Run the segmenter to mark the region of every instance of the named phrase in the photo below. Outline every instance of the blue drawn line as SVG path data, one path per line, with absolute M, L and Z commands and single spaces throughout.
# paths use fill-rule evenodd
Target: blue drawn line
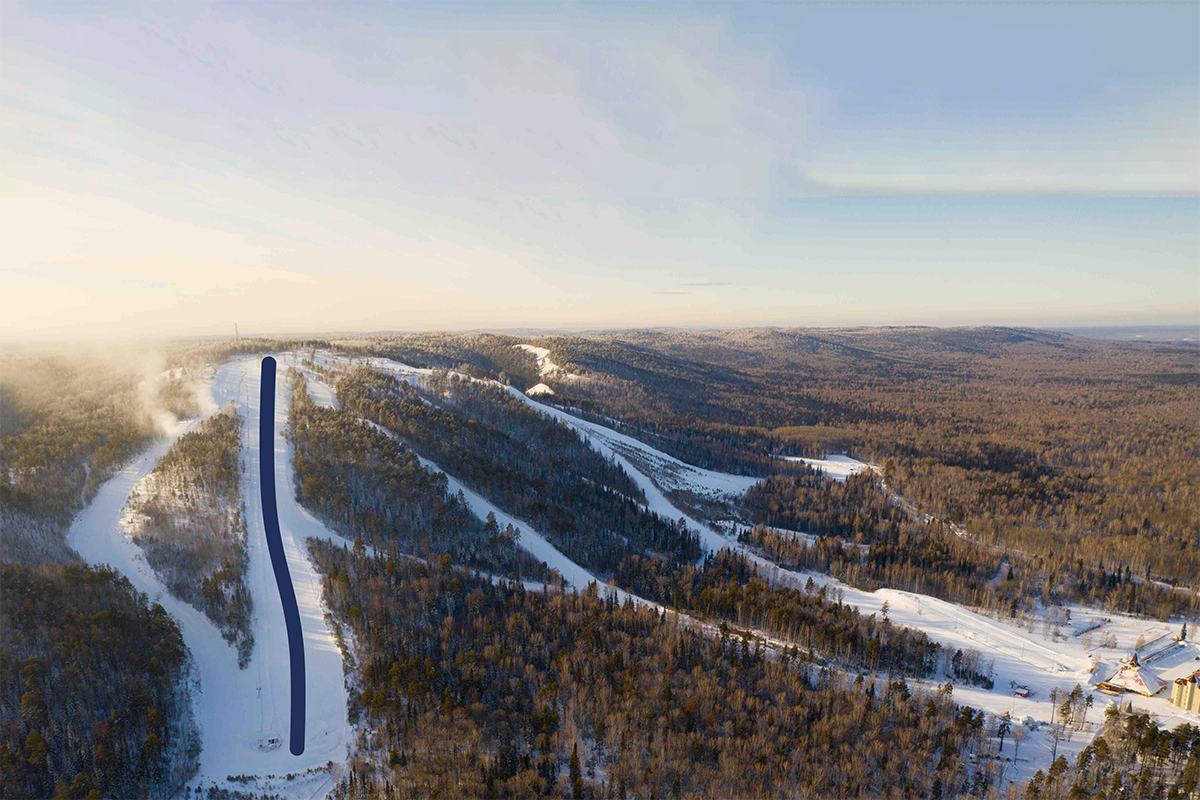
M 299 610 L 283 547 L 278 515 L 274 477 L 274 422 L 276 370 L 276 360 L 269 356 L 262 360 L 260 407 L 260 479 L 263 519 L 269 552 L 283 608 L 289 644 L 291 673 L 291 717 L 290 752 L 299 757 L 304 751 L 306 700 L 305 668 L 303 640 Z

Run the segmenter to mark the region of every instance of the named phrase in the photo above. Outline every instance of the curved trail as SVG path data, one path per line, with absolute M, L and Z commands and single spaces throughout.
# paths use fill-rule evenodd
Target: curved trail
M 268 553 L 261 507 L 258 446 L 259 400 L 259 358 L 234 358 L 218 367 L 213 375 L 207 414 L 233 401 L 243 419 L 241 495 L 246 508 L 249 566 L 247 580 L 255 607 L 255 644 L 249 667 L 239 670 L 235 651 L 202 612 L 170 595 L 118 524 L 122 508 L 137 482 L 150 473 L 175 440 L 200 420 L 182 422 L 102 487 L 91 504 L 75 518 L 67 542 L 90 563 L 109 563 L 171 614 L 180 626 L 195 663 L 193 705 L 202 740 L 199 771 L 189 784 L 193 790 L 213 784 L 308 797 L 328 781 L 324 768 L 330 762 L 345 762 L 351 737 L 340 651 L 324 619 L 320 580 L 307 555 L 305 540 L 310 537 L 344 542 L 296 504 L 292 488 L 291 447 L 278 435 L 272 451 L 279 516 L 284 554 L 294 582 L 304 640 L 309 695 L 303 756 L 293 756 L 285 745 L 270 749 L 269 738 L 278 737 L 283 744 L 290 725 L 290 657 L 283 612 Z M 285 431 L 291 393 L 282 385 L 275 403 L 275 431 Z M 294 774 L 294 780 L 271 779 L 227 784 L 228 776 L 280 776 Z
M 274 414 L 276 395 L 276 360 L 268 355 L 261 362 L 259 432 L 260 474 L 260 499 L 263 512 L 262 517 L 272 568 L 283 609 L 289 646 L 290 676 L 290 719 L 289 750 L 295 756 L 301 756 L 305 750 L 306 692 L 305 657 L 299 610 L 291 577 L 283 550 L 281 528 L 277 509 L 276 490 L 273 471 L 268 464 L 264 470 L 261 462 L 272 452 L 276 434 L 274 427 Z

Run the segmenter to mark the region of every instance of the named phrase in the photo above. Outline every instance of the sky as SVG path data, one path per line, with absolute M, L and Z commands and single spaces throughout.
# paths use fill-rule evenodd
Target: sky
M 905 325 L 1052 325 L 1189 324 L 1200 319 L 1200 3 L 893 3 L 581 4 L 174 3 L 142 5 L 0 2 L 0 339 L 97 339 L 263 333 L 452 329 Z

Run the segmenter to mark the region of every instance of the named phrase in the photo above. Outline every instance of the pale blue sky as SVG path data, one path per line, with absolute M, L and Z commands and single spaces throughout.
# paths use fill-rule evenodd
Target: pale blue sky
M 0 4 L 0 146 L 6 245 L 0 271 L 0 336 L 145 335 L 276 331 L 521 327 L 618 327 L 654 325 L 1103 324 L 1195 321 L 1200 307 L 1200 4 L 1131 3 L 406 5 L 362 4 Z

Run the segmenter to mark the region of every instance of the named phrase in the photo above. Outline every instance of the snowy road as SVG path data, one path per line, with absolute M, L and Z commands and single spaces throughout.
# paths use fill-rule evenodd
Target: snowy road
M 235 651 L 202 613 L 168 594 L 133 543 L 125 537 L 118 524 L 123 504 L 138 481 L 152 470 L 155 463 L 196 420 L 183 422 L 102 487 L 91 505 L 76 517 L 67 541 L 90 563 L 110 563 L 161 605 L 178 621 L 197 668 L 199 687 L 192 700 L 203 740 L 199 771 L 190 784 L 193 789 L 214 784 L 244 789 L 254 785 L 288 796 L 312 797 L 328 777 L 317 770 L 332 762 L 345 762 L 350 735 L 341 655 L 325 620 L 319 579 L 303 546 L 307 537 L 342 541 L 296 504 L 292 488 L 290 447 L 283 439 L 290 399 L 286 384 L 281 380 L 275 410 L 274 469 L 283 542 L 301 614 L 306 656 L 307 706 L 305 752 L 299 757 L 290 754 L 286 741 L 290 720 L 290 662 L 283 613 L 268 554 L 262 520 L 258 462 L 259 358 L 250 357 L 232 360 L 215 369 L 207 413 L 234 401 L 243 417 L 241 492 L 246 509 L 250 563 L 247 580 L 255 605 L 255 646 L 248 668 L 239 671 Z M 292 780 L 227 784 L 227 776 L 288 775 L 300 776 Z M 283 746 L 265 751 L 261 743 L 278 736 Z

